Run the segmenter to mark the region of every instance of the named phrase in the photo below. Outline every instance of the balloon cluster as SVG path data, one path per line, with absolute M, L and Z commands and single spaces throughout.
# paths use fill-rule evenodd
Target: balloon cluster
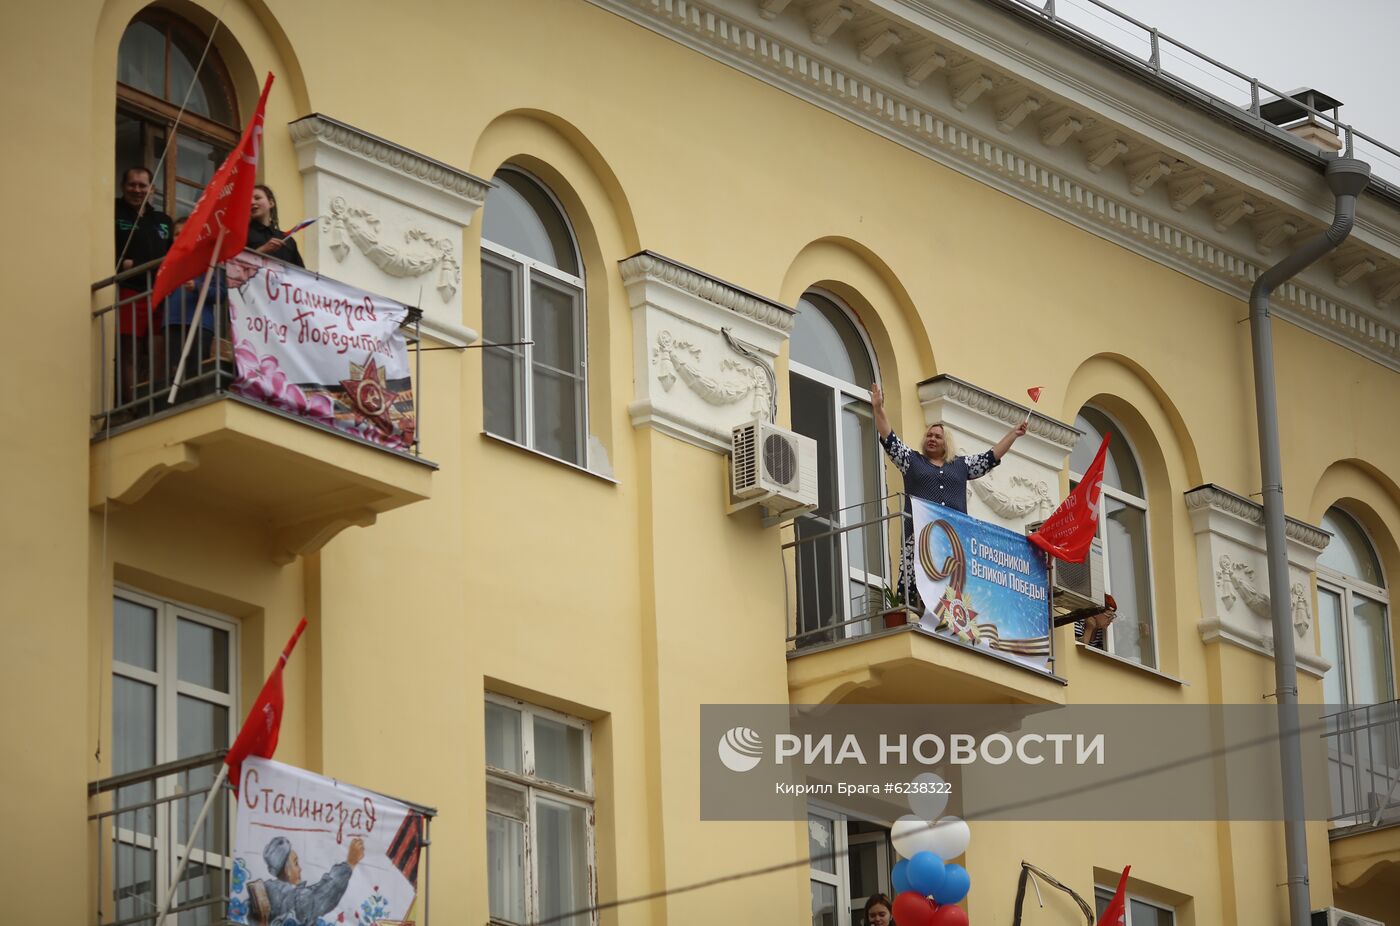
M 970 830 L 965 821 L 955 817 L 939 817 L 947 803 L 947 794 L 938 792 L 944 781 L 934 773 L 923 773 L 915 778 L 910 803 L 912 814 L 901 817 L 892 827 L 891 836 L 895 850 L 903 857 L 892 869 L 892 883 L 895 893 L 892 914 L 899 926 L 968 926 L 967 912 L 955 905 L 965 898 L 970 888 L 970 877 L 963 866 L 945 862 L 964 854 L 970 842 Z

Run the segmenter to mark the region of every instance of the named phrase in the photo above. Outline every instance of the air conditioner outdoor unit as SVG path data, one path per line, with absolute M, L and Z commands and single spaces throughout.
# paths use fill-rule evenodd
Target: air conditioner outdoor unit
M 813 439 L 778 427 L 762 419 L 757 419 L 735 427 L 732 432 L 731 475 L 732 512 L 756 504 L 761 504 L 771 517 L 787 519 L 814 509 L 818 500 L 817 444 Z
M 1091 543 L 1090 550 L 1083 563 L 1070 563 L 1051 558 L 1051 566 L 1053 574 L 1054 604 L 1058 609 L 1071 610 L 1104 604 L 1104 578 L 1102 541 L 1096 537 Z M 1041 521 L 1027 526 L 1027 534 L 1032 533 L 1041 526 Z
M 1344 911 L 1334 907 L 1329 907 L 1311 912 L 1311 926 L 1386 926 L 1382 921 Z

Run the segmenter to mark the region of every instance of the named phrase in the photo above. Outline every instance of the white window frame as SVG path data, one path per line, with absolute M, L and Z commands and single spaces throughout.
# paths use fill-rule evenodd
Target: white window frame
M 486 764 L 486 779 L 516 791 L 524 791 L 527 820 L 523 821 L 525 853 L 524 867 L 525 923 L 533 923 L 539 919 L 540 902 L 536 861 L 539 857 L 537 818 L 537 804 L 540 797 L 585 809 L 585 849 L 588 860 L 588 906 L 597 907 L 596 819 L 591 732 L 591 722 L 517 699 L 487 692 L 484 700 L 521 712 L 522 717 L 521 730 L 521 772 L 515 772 Z M 580 790 L 537 777 L 535 773 L 534 717 L 544 718 L 582 731 L 584 788 Z M 510 921 L 492 917 L 488 922 L 505 926 L 521 926 Z M 588 917 L 591 923 L 598 924 L 598 913 L 595 908 Z
M 887 896 L 894 896 L 890 880 L 891 864 L 889 834 L 864 833 L 852 838 L 849 832 L 849 823 L 854 820 L 884 825 L 882 821 L 848 812 L 818 801 L 808 801 L 808 813 L 818 815 L 833 821 L 833 849 L 836 873 L 824 872 L 809 864 L 809 880 L 833 886 L 837 894 L 837 926 L 859 926 L 850 920 L 853 901 L 869 899 L 852 897 L 849 862 L 852 845 L 871 843 L 876 844 L 879 875 L 879 891 Z
M 1350 636 L 1354 594 L 1379 602 L 1385 609 L 1386 652 L 1389 658 L 1386 667 L 1388 671 L 1390 688 L 1388 701 L 1396 698 L 1396 680 L 1393 666 L 1394 654 L 1394 638 L 1391 632 L 1391 606 L 1387 579 L 1376 546 L 1364 524 L 1340 506 L 1331 506 L 1329 510 L 1335 509 L 1357 527 L 1381 571 L 1381 580 L 1387 584 L 1380 586 L 1372 585 L 1357 577 L 1341 573 L 1319 562 L 1316 567 L 1319 591 L 1325 590 L 1338 595 L 1341 599 L 1340 638 L 1337 643 L 1342 649 L 1346 672 L 1342 680 L 1348 708 L 1358 707 L 1352 674 L 1353 661 Z
M 157 597 L 120 584 L 114 584 L 112 596 L 155 610 L 156 671 L 152 671 L 117 660 L 114 636 L 111 663 L 112 679 L 122 677 L 155 687 L 155 719 L 156 765 L 176 760 L 178 753 L 178 698 L 183 695 L 227 708 L 228 723 L 226 747 L 231 745 L 242 719 L 238 706 L 239 623 L 231 618 L 170 599 Z M 221 692 L 179 679 L 178 654 L 179 620 L 207 625 L 228 633 L 229 670 L 229 693 Z M 165 805 L 170 811 L 153 814 L 153 832 L 146 833 L 119 824 L 113 828 L 116 841 L 151 851 L 156 898 L 163 898 L 168 891 L 174 864 L 165 855 L 173 850 L 177 857 L 188 849 L 174 841 L 185 823 L 179 818 L 185 802 L 173 801 Z M 212 851 L 189 849 L 190 861 L 207 867 L 229 869 L 233 859 Z M 166 776 L 156 782 L 155 799 L 170 798 L 177 792 L 174 776 Z M 231 841 L 233 820 L 231 812 L 224 824 Z
M 1125 892 L 1125 900 L 1123 926 L 1133 926 L 1131 905 L 1135 902 L 1155 909 L 1170 915 L 1172 926 L 1176 926 L 1178 919 L 1176 907 L 1165 904 L 1159 901 L 1136 894 Z M 1105 891 L 1111 900 L 1117 890 L 1117 886 L 1095 883 L 1095 908 L 1097 909 L 1098 894 Z
M 1158 670 L 1161 661 L 1158 634 L 1157 608 L 1155 598 L 1154 560 L 1151 537 L 1152 529 L 1150 508 L 1145 497 L 1138 497 L 1110 485 L 1105 481 L 1101 487 L 1095 536 L 1100 540 L 1103 553 L 1102 561 L 1105 593 L 1113 594 L 1111 556 L 1106 530 L 1106 505 L 1103 497 L 1108 497 L 1142 512 L 1147 573 L 1144 579 L 1147 585 L 1147 601 L 1151 611 L 1149 615 L 1153 660 L 1151 664 L 1137 663 Z M 1098 406 L 1091 404 L 1084 406 L 1103 416 L 1113 426 L 1115 438 L 1120 439 L 1127 448 L 1146 491 L 1146 475 L 1141 464 L 1142 457 L 1137 451 L 1133 441 L 1119 422 L 1105 410 Z M 1115 651 L 1113 636 L 1110 628 L 1104 632 L 1105 651 L 1127 661 L 1138 662 L 1127 656 L 1120 656 Z M 1069 470 L 1071 490 L 1083 479 L 1083 474 Z M 1082 407 L 1075 417 L 1082 414 Z
M 590 442 L 587 321 L 588 313 L 586 284 L 582 273 L 584 265 L 575 234 L 566 211 L 549 186 L 527 171 L 508 164 L 498 172 L 512 172 L 524 177 L 544 193 L 564 223 L 575 265 L 580 268 L 580 275 L 574 275 L 482 237 L 481 241 L 482 259 L 514 272 L 517 316 L 515 322 L 518 341 L 532 342 L 531 275 L 539 274 L 554 282 L 577 290 L 579 310 L 575 322 L 575 337 L 579 352 L 579 389 L 576 436 L 579 458 L 577 462 L 557 457 L 538 447 L 534 438 L 535 406 L 533 379 L 534 345 L 529 343 L 515 347 L 498 349 L 519 357 L 523 370 L 516 420 L 518 440 L 487 431 L 493 436 L 565 463 L 588 469 Z
M 834 509 L 840 518 L 848 518 L 850 506 L 869 504 L 885 498 L 887 488 L 881 450 L 877 447 L 872 462 L 878 484 L 876 499 L 849 500 L 845 498 L 844 479 L 845 442 L 841 427 L 842 395 L 872 405 L 872 431 L 873 427 L 873 402 L 869 388 L 848 382 L 790 358 L 789 376 L 794 373 L 833 390 L 830 420 L 835 424 L 832 437 L 838 468 L 836 484 L 833 488 Z M 855 568 L 849 561 L 848 544 L 843 541 L 840 545 L 840 574 L 846 578 L 841 599 L 844 603 L 841 618 L 843 637 L 859 637 L 871 632 L 867 622 L 848 624 L 853 619 L 850 586 L 854 582 L 882 592 L 890 587 L 896 578 Z M 844 314 L 856 332 L 876 377 L 876 385 L 881 383 L 877 357 L 863 325 L 842 299 L 829 291 L 818 287 L 811 287 L 802 293 L 802 299 L 813 294 L 826 300 Z M 866 529 L 876 530 L 880 540 L 880 561 L 887 571 L 894 571 L 895 567 L 890 561 L 888 532 L 883 521 L 880 526 Z M 845 525 L 831 524 L 833 530 Z M 812 520 L 827 520 L 803 515 Z

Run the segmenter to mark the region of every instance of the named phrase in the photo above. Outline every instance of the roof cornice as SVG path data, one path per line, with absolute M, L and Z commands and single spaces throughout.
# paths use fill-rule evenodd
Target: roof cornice
M 843 0 L 813 4 L 803 0 L 588 0 L 1058 217 L 1243 300 L 1260 272 L 1331 219 L 1331 199 L 1316 168 L 1138 83 L 987 4 L 953 0 Z M 1368 199 L 1353 236 L 1335 255 L 1274 292 L 1277 314 L 1318 335 L 1400 371 L 1400 211 Z

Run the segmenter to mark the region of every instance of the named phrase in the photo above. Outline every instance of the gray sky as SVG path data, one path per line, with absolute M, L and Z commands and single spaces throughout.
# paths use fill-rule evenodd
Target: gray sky
M 1400 34 L 1400 0 L 1102 0 L 1107 5 L 1227 65 L 1283 91 L 1309 86 L 1342 101 L 1341 120 L 1400 151 L 1400 83 L 1397 79 L 1395 37 Z M 1074 23 L 1125 48 L 1147 56 L 1144 33 L 1093 5 L 1091 0 L 1056 0 L 1057 12 Z M 1164 44 L 1164 68 L 1232 101 L 1248 102 L 1247 86 L 1230 78 L 1228 86 L 1217 79 L 1229 77 Z M 1400 158 L 1367 147 L 1358 140 L 1356 154 L 1372 162 L 1374 170 L 1393 182 L 1400 182 Z M 1243 94 L 1232 88 L 1245 87 Z

